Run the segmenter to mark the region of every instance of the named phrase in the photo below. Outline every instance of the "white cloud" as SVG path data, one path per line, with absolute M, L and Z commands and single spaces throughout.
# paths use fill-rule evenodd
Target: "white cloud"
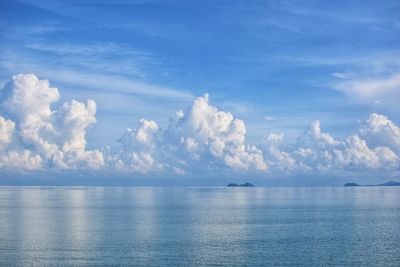
M 331 147 L 336 145 L 340 143 L 332 137 L 329 133 L 324 133 L 321 131 L 320 122 L 316 121 L 311 124 L 311 125 L 308 131 L 301 134 L 298 138 L 298 144 L 299 146 L 315 148 L 322 148 Z
M 33 153 L 29 150 L 26 149 L 21 151 L 12 150 L 5 154 L 0 156 L 0 168 L 11 169 L 37 170 L 42 168 L 42 157 L 39 155 L 33 155 Z
M 352 75 L 348 73 L 339 72 L 335 72 L 335 73 L 330 74 L 334 77 L 341 79 L 346 79 L 350 77 Z
M 75 101 L 65 103 L 57 110 L 52 109 L 52 104 L 58 101 L 60 96 L 57 88 L 50 87 L 48 80 L 40 80 L 33 74 L 20 74 L 13 77 L 12 81 L 7 84 L 0 94 L 0 104 L 1 110 L 9 119 L 0 118 L 1 148 L 0 157 L 3 167 L 26 169 L 37 169 L 51 167 L 66 169 L 83 167 L 92 168 L 100 168 L 104 163 L 103 154 L 98 150 L 86 151 L 86 128 L 95 123 L 96 103 L 90 99 L 86 104 Z
M 399 73 L 386 77 L 378 78 L 354 79 L 344 82 L 338 84 L 336 88 L 340 91 L 353 96 L 357 96 L 369 100 L 374 100 L 378 98 L 383 98 L 394 93 L 400 93 L 400 74 Z
M 92 56 L 98 54 L 110 54 L 115 55 L 122 54 L 127 56 L 138 55 L 146 55 L 145 53 L 128 49 L 120 45 L 113 43 L 103 43 L 87 45 L 86 46 L 82 45 L 64 44 L 60 44 L 56 46 L 52 45 L 48 45 L 43 43 L 29 43 L 24 46 L 31 49 L 49 52 L 61 55 L 69 55 Z
M 164 168 L 163 161 L 161 157 L 161 144 L 159 140 L 161 134 L 159 127 L 155 121 L 149 120 L 141 119 L 137 129 L 132 129 L 128 128 L 124 134 L 120 139 L 120 143 L 122 144 L 122 149 L 119 155 L 114 160 L 117 167 L 128 169 L 141 173 L 145 173 L 159 171 Z
M 266 170 L 267 168 L 260 150 L 253 146 L 246 144 L 246 128 L 243 121 L 234 118 L 232 114 L 228 112 L 220 111 L 215 107 L 209 104 L 208 95 L 196 99 L 191 107 L 185 112 L 180 112 L 173 118 L 170 121 L 169 127 L 165 133 L 165 139 L 173 144 L 184 143 L 184 153 L 190 153 L 193 159 L 199 158 L 209 162 L 210 159 L 223 162 L 226 165 L 234 169 L 243 170 L 253 169 L 258 170 Z
M 389 168 L 398 167 L 399 159 L 393 151 L 388 147 L 381 147 L 370 148 L 365 140 L 360 138 L 358 135 L 352 135 L 346 139 L 345 147 L 342 149 L 334 150 L 334 156 L 337 160 L 335 163 L 340 167 L 360 169 L 360 168 L 364 168 L 375 169 L 373 168 L 384 169 Z
M 361 172 L 368 170 L 397 170 L 400 166 L 400 142 L 400 129 L 391 121 L 384 116 L 376 114 L 372 114 L 360 130 L 358 134 L 351 135 L 344 140 L 336 139 L 328 133 L 322 132 L 318 121 L 313 122 L 309 130 L 299 135 L 297 143 L 289 146 L 283 147 L 283 134 L 271 134 L 267 137 L 263 150 L 273 172 L 290 172 L 294 173 L 299 172 L 343 170 L 353 170 Z
M 399 106 L 397 101 L 400 97 L 400 68 L 399 51 L 388 51 L 385 53 L 357 56 L 352 60 L 343 64 L 339 67 L 346 70 L 345 72 L 336 72 L 331 75 L 338 78 L 333 85 L 333 89 L 343 93 L 349 97 L 353 101 L 369 105 L 373 105 L 380 104 L 380 107 L 388 108 L 398 110 Z
M 274 117 L 270 116 L 266 116 L 263 118 L 267 121 L 273 121 L 278 120 Z
M 51 116 L 52 112 L 50 109 L 51 104 L 59 100 L 60 95 L 57 89 L 49 86 L 49 82 L 46 80 L 39 80 L 34 74 L 27 74 L 25 75 L 19 75 L 13 76 L 13 81 L 7 84 L 3 90 L 1 99 L 2 99 L 1 105 L 6 112 L 14 116 L 19 120 L 23 120 L 27 117 L 38 117 L 42 119 L 45 119 Z
M 385 116 L 374 113 L 373 112 L 360 130 L 360 135 L 367 140 L 369 144 L 373 147 L 382 146 L 386 146 L 391 148 L 394 152 L 400 153 L 400 128 L 397 126 L 390 120 Z
M 4 118 L 0 116 L 0 150 L 2 149 L 10 143 L 12 139 L 12 135 L 15 129 L 15 124 L 13 121 L 4 119 Z
M 0 117 L 0 139 L 1 151 L 0 155 L 3 168 L 37 169 L 44 168 L 65 169 L 88 168 L 100 168 L 105 164 L 109 167 L 141 173 L 168 171 L 183 174 L 206 166 L 210 168 L 240 170 L 266 170 L 267 166 L 259 149 L 245 142 L 246 129 L 243 121 L 234 118 L 232 114 L 221 111 L 209 104 L 208 95 L 196 99 L 191 107 L 185 112 L 180 111 L 170 118 L 169 126 L 165 130 L 161 129 L 155 121 L 142 119 L 136 129 L 128 129 L 119 141 L 122 145 L 121 151 L 116 152 L 104 150 L 105 155 L 99 150 L 86 150 L 86 129 L 96 122 L 96 104 L 92 99 L 84 103 L 73 100 L 65 103 L 56 109 L 51 106 L 59 100 L 60 96 L 57 88 L 50 87 L 48 80 L 40 80 L 33 74 L 21 74 L 13 77 L 12 81 L 2 90 L 0 99 L 1 111 L 6 117 Z
M 192 101 L 193 97 L 190 93 L 180 90 L 176 90 L 172 88 L 162 87 L 144 82 L 135 80 L 124 76 L 112 74 L 106 74 L 96 69 L 96 66 L 92 66 L 96 71 L 89 71 L 84 67 L 77 70 L 65 69 L 61 69 L 57 66 L 53 67 L 43 67 L 44 62 L 36 64 L 19 64 L 18 62 L 27 60 L 21 58 L 17 55 L 11 55 L 7 56 L 3 56 L 3 60 L 1 61 L 0 65 L 6 72 L 13 73 L 16 71 L 22 70 L 26 72 L 30 72 L 34 71 L 45 77 L 50 77 L 55 81 L 66 84 L 88 89 L 93 89 L 107 93 L 118 93 L 142 96 L 148 98 L 167 98 L 173 100 L 188 101 Z M 99 62 L 95 62 L 95 65 L 103 64 Z M 106 69 L 110 69 L 108 65 Z M 82 62 L 78 63 L 82 65 Z
M 153 121 L 141 119 L 138 128 L 134 130 L 128 129 L 121 139 L 123 147 L 119 155 L 115 161 L 117 165 L 122 162 L 124 167 L 137 171 L 146 172 L 165 170 L 171 170 L 180 174 L 208 168 L 226 168 L 236 170 L 247 170 L 252 169 L 264 171 L 267 167 L 261 151 L 254 146 L 248 145 L 245 141 L 246 129 L 243 121 L 236 119 L 229 113 L 221 111 L 209 104 L 208 95 L 196 99 L 191 107 L 185 112 L 179 111 L 171 117 L 167 129 L 163 130 Z
M 276 133 L 272 133 L 267 136 L 266 140 L 266 144 L 265 155 L 268 159 L 268 164 L 272 170 L 278 170 L 288 172 L 293 171 L 296 167 L 296 163 L 294 159 L 290 156 L 288 152 L 280 150 L 282 145 L 284 136 L 283 134 Z
M 271 133 L 261 146 L 249 145 L 246 140 L 247 133 L 245 123 L 228 112 L 222 111 L 211 104 L 207 94 L 194 100 L 193 104 L 185 111 L 178 111 L 170 117 L 167 127 L 163 129 L 153 120 L 141 119 L 135 129 L 127 129 L 120 139 L 121 148 L 117 151 L 108 148 L 102 149 L 87 150 L 86 130 L 96 122 L 96 104 L 92 99 L 84 103 L 73 100 L 62 104 L 56 108 L 52 107 L 60 98 L 58 89 L 50 86 L 48 80 L 40 80 L 33 74 L 20 74 L 13 77 L 0 94 L 0 168 L 33 170 L 42 169 L 96 169 L 131 172 L 140 174 L 171 173 L 182 175 L 220 174 L 233 172 L 248 173 L 258 172 L 257 175 L 290 174 L 317 172 L 327 172 L 339 170 L 363 172 L 400 170 L 400 128 L 386 116 L 373 113 L 362 125 L 358 132 L 343 139 L 334 138 L 331 134 L 322 131 L 319 121 L 314 122 L 307 131 L 299 135 L 295 144 L 284 145 L 283 134 Z

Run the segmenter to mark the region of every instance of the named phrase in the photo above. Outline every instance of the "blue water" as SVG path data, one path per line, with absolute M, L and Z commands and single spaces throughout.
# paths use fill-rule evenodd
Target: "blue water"
M 128 265 L 151 266 L 266 266 L 318 266 L 322 265 L 357 266 L 400 266 L 400 187 L 322 188 L 207 188 L 61 187 L 0 187 L 0 266 L 69 266 Z

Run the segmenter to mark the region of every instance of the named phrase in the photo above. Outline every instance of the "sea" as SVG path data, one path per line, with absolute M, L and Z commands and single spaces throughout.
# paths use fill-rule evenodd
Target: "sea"
M 0 266 L 400 266 L 400 187 L 256 187 L 252 188 L 198 187 L 17 187 L 0 187 Z

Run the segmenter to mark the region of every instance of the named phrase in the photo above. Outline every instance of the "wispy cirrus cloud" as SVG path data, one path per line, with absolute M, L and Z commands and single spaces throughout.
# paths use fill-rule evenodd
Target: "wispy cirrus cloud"
M 352 79 L 338 84 L 336 88 L 340 91 L 353 96 L 358 96 L 364 99 L 374 100 L 381 97 L 385 98 L 395 94 L 395 95 L 400 94 L 400 73 L 396 73 L 387 77 L 372 78 L 356 79 Z
M 185 101 L 193 99 L 193 95 L 187 91 L 156 85 L 141 78 L 148 74 L 142 70 L 151 64 L 159 64 L 153 55 L 144 52 L 140 52 L 115 44 L 106 44 L 67 46 L 63 46 L 56 48 L 50 45 L 36 44 L 35 48 L 44 50 L 50 53 L 54 53 L 56 57 L 49 61 L 46 57 L 29 54 L 25 57 L 14 51 L 5 51 L 0 57 L 2 60 L 0 66 L 4 73 L 15 73 L 19 72 L 30 73 L 36 73 L 41 76 L 50 78 L 55 81 L 83 88 L 89 88 L 104 91 L 110 91 L 115 93 L 134 94 L 145 97 L 152 97 L 178 99 Z M 106 59 L 118 55 L 118 58 L 113 61 Z M 58 55 L 67 55 L 64 57 L 57 57 Z M 107 58 L 102 58 L 106 54 Z
M 24 64 L 22 65 L 11 62 L 3 62 L 2 64 L 3 68 L 12 71 L 16 69 L 20 69 L 24 72 L 31 72 L 34 70 L 42 76 L 47 77 L 52 77 L 56 81 L 71 85 L 87 88 L 92 88 L 98 90 L 116 92 L 127 94 L 133 94 L 148 97 L 179 99 L 183 101 L 187 101 L 193 99 L 193 95 L 191 93 L 166 87 L 163 87 L 134 80 L 118 75 L 96 74 L 88 72 L 81 72 L 69 69 L 57 69 L 45 68 L 40 65 L 32 64 Z
M 143 56 L 149 56 L 152 54 L 141 51 L 130 49 L 125 46 L 114 43 L 97 43 L 85 45 L 83 44 L 67 44 L 63 43 L 59 44 L 50 44 L 34 42 L 25 44 L 26 47 L 30 49 L 48 52 L 61 55 L 83 55 L 87 56 L 94 55 L 108 55 Z
M 99 73 L 104 73 L 134 76 L 141 78 L 149 75 L 148 68 L 156 68 L 162 65 L 162 61 L 152 54 L 148 52 L 137 50 L 122 44 L 112 43 L 101 43 L 97 42 L 86 44 L 77 44 L 55 43 L 50 44 L 37 42 L 25 43 L 25 47 L 34 53 L 42 53 L 48 57 L 52 57 L 55 62 L 68 68 L 73 69 L 78 67 L 82 70 L 95 71 Z
M 8 25 L 5 25 L 4 29 L 4 33 L 6 33 L 8 37 L 12 38 L 15 37 L 20 37 L 35 36 L 47 34 L 60 32 L 71 31 L 73 28 L 61 24 L 60 22 L 56 21 L 43 21 L 45 22 L 38 23 L 31 25 L 23 25 L 25 26 L 17 25 L 12 26 Z
M 280 60 L 298 65 L 311 66 L 340 66 L 344 67 L 362 69 L 376 72 L 385 70 L 390 66 L 400 66 L 400 50 L 388 50 L 383 52 L 381 51 L 359 51 L 350 55 L 344 55 L 340 53 L 334 56 L 330 56 L 319 54 L 308 55 L 304 53 L 300 55 L 284 56 L 279 56 L 279 55 L 272 57 L 276 60 Z
M 363 103 L 376 105 L 378 102 L 382 106 L 394 109 L 399 109 L 397 101 L 400 97 L 400 62 L 399 58 L 400 52 L 396 51 L 389 52 L 373 55 L 369 55 L 362 58 L 357 57 L 356 59 L 342 66 L 338 65 L 337 69 L 341 71 L 332 73 L 331 76 L 337 78 L 331 85 L 332 88 L 347 95 L 353 100 Z
M 275 121 L 278 119 L 272 116 L 266 116 L 263 118 L 267 121 Z

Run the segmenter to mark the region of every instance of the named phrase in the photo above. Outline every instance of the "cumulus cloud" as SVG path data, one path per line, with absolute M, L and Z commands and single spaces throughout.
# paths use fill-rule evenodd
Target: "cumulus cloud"
M 283 135 L 274 133 L 270 134 L 266 139 L 264 143 L 264 151 L 272 170 L 277 171 L 293 172 L 300 171 L 304 172 L 313 171 L 348 170 L 364 171 L 365 170 L 398 170 L 400 166 L 399 154 L 400 130 L 395 124 L 386 117 L 378 114 L 373 113 L 364 123 L 358 133 L 351 135 L 343 140 L 336 139 L 328 133 L 323 132 L 318 121 L 312 123 L 310 129 L 299 135 L 296 144 L 283 147 Z
M 147 173 L 162 170 L 164 166 L 163 162 L 164 160 L 161 156 L 161 144 L 160 137 L 161 133 L 159 127 L 155 121 L 142 119 L 139 122 L 138 128 L 134 129 L 128 128 L 119 141 L 123 147 L 121 151 L 114 160 L 116 160 L 116 167 L 125 168 L 141 173 Z
M 208 95 L 197 98 L 188 110 L 178 112 L 171 117 L 167 129 L 161 129 L 155 121 L 141 119 L 136 129 L 127 129 L 120 139 L 121 147 L 120 151 L 98 150 L 86 150 L 86 130 L 96 122 L 96 104 L 92 99 L 84 103 L 73 100 L 62 104 L 56 110 L 52 105 L 61 99 L 58 89 L 50 86 L 48 80 L 40 80 L 33 74 L 20 74 L 13 77 L 1 92 L 0 99 L 1 114 L 0 121 L 0 159 L 2 168 L 16 168 L 29 170 L 50 168 L 57 169 L 75 169 L 82 168 L 97 169 L 103 167 L 126 170 L 144 174 L 153 172 L 168 171 L 183 174 L 206 168 L 210 169 L 257 170 L 263 171 L 267 169 L 262 153 L 256 146 L 247 144 L 245 140 L 246 129 L 243 121 L 234 118 L 232 114 L 221 111 L 209 104 Z
M 374 147 L 379 146 L 385 146 L 391 148 L 395 152 L 399 154 L 400 152 L 400 128 L 397 126 L 390 120 L 385 116 L 374 113 L 373 112 L 360 130 L 360 134 L 363 138 L 367 140 L 370 145 Z
M 45 169 L 95 169 L 132 172 L 142 175 L 158 173 L 172 173 L 182 175 L 220 174 L 234 172 L 262 175 L 291 174 L 343 170 L 360 172 L 374 170 L 394 171 L 400 168 L 400 128 L 386 116 L 374 113 L 363 123 L 357 132 L 343 139 L 339 139 L 322 130 L 319 121 L 313 122 L 308 130 L 300 134 L 294 144 L 284 144 L 284 134 L 270 133 L 261 145 L 251 145 L 246 139 L 247 130 L 244 122 L 228 112 L 222 111 L 211 104 L 207 94 L 194 100 L 193 104 L 185 110 L 181 110 L 170 116 L 168 124 L 164 129 L 151 119 L 141 119 L 134 129 L 128 128 L 119 140 L 120 148 L 114 150 L 107 148 L 87 150 L 86 130 L 96 123 L 96 103 L 92 100 L 81 102 L 74 100 L 54 106 L 61 98 L 58 89 L 50 86 L 48 80 L 40 80 L 33 74 L 20 74 L 13 77 L 0 93 L 0 168 L 32 170 Z
M 2 149 L 6 146 L 11 142 L 13 133 L 15 129 L 15 124 L 13 121 L 4 119 L 4 118 L 0 116 L 0 149 Z
M 165 130 L 160 129 L 156 122 L 144 119 L 140 120 L 138 128 L 134 129 L 128 129 L 121 139 L 122 149 L 117 158 L 113 157 L 117 166 L 122 166 L 145 173 L 160 170 L 171 170 L 179 174 L 207 169 L 217 169 L 226 168 L 236 170 L 253 170 L 265 171 L 267 167 L 261 151 L 256 146 L 248 145 L 245 140 L 246 130 L 244 122 L 235 118 L 228 112 L 220 111 L 214 106 L 210 105 L 208 95 L 196 99 L 191 107 L 185 111 L 179 111 L 170 118 L 168 126 Z
M 0 97 L 0 104 L 1 112 L 8 118 L 0 117 L 0 154 L 1 168 L 15 168 L 31 170 L 52 167 L 63 169 L 72 169 L 81 167 L 98 168 L 104 164 L 103 154 L 98 150 L 86 151 L 86 129 L 95 122 L 96 106 L 94 100 L 88 100 L 86 104 L 74 100 L 63 104 L 59 109 L 52 109 L 52 104 L 58 101 L 60 97 L 58 89 L 50 86 L 48 80 L 40 80 L 33 74 L 20 74 L 14 76 L 1 92 Z

